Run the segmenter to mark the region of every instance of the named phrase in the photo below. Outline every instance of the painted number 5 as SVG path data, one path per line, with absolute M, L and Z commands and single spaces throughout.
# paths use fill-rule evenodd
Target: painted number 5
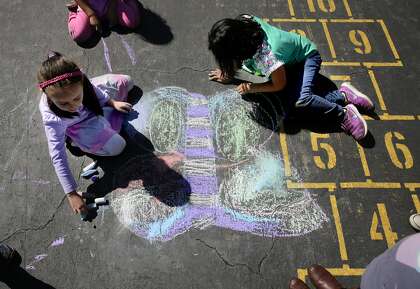
M 327 164 L 322 160 L 320 156 L 316 155 L 314 159 L 316 166 L 322 169 L 331 169 L 335 167 L 336 165 L 336 155 L 334 150 L 331 145 L 322 142 L 318 142 L 318 139 L 325 139 L 329 138 L 329 134 L 323 134 L 311 133 L 311 141 L 312 149 L 314 152 L 318 152 L 321 148 L 322 149 L 326 152 L 327 156 Z
M 317 0 L 317 3 L 320 10 L 324 12 L 329 13 L 335 12 L 336 8 L 336 6 L 334 0 Z M 314 0 L 308 0 L 308 5 L 310 12 L 316 12 L 314 2 Z M 327 6 L 326 4 L 325 2 L 327 2 Z
M 410 169 L 413 167 L 413 163 L 414 163 L 412 155 L 410 151 L 406 145 L 399 143 L 394 144 L 393 141 L 394 138 L 401 141 L 405 139 L 403 135 L 401 133 L 397 132 L 387 132 L 385 135 L 385 144 L 391 160 L 395 166 L 401 169 Z M 397 150 L 401 152 L 404 158 L 403 162 L 399 159 L 397 154 Z

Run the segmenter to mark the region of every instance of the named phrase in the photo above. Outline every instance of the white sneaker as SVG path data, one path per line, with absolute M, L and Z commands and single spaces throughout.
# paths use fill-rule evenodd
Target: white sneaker
M 416 230 L 420 231 L 420 214 L 418 213 L 419 214 L 414 214 L 410 216 L 409 221 L 410 225 Z

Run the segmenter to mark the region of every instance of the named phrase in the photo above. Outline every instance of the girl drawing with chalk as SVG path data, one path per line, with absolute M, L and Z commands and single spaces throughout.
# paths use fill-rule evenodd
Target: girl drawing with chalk
M 140 11 L 138 2 L 135 0 L 75 0 L 66 6 L 69 10 L 68 25 L 69 32 L 73 40 L 79 43 L 83 43 L 89 40 L 95 33 L 95 31 L 101 31 L 103 24 L 112 27 L 118 25 L 132 29 L 136 28 L 139 24 L 140 20 Z
M 50 52 L 47 59 L 42 64 L 37 76 L 39 82 L 38 86 L 43 93 L 39 105 L 46 134 L 50 156 L 57 175 L 72 208 L 77 213 L 87 213 L 86 206 L 82 198 L 76 193 L 77 185 L 69 166 L 66 151 L 66 142 L 86 153 L 101 156 L 114 156 L 120 154 L 127 143 L 119 134 L 125 114 L 131 110 L 132 106 L 126 102 L 128 92 L 133 86 L 130 76 L 109 74 L 89 79 L 74 62 L 56 52 Z
M 270 25 L 258 17 L 247 15 L 242 15 L 235 19 L 222 19 L 214 24 L 208 36 L 209 46 L 220 68 L 210 72 L 208 79 L 224 83 L 230 82 L 233 78 L 245 80 L 236 89 L 240 94 L 253 93 L 276 92 L 285 91 L 280 100 L 283 105 L 286 115 L 296 117 L 311 115 L 316 119 L 325 119 L 341 126 L 343 131 L 353 136 L 357 141 L 363 139 L 367 133 L 367 124 L 360 114 L 358 108 L 367 111 L 375 109 L 372 101 L 349 83 L 343 83 L 339 90 L 332 91 L 324 96 L 317 95 L 314 91 L 314 84 L 319 72 L 322 60 L 315 44 L 308 39 L 295 33 L 287 32 Z M 298 79 L 286 79 L 288 69 L 299 64 L 303 65 L 303 75 L 294 76 Z M 256 75 L 265 76 L 265 78 L 254 76 Z

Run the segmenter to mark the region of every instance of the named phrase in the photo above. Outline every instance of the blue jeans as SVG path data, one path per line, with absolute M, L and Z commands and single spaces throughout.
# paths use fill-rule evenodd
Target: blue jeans
M 287 85 L 285 89 L 282 102 L 287 116 L 292 115 L 296 117 L 302 116 L 322 120 L 328 120 L 337 122 L 341 122 L 344 117 L 343 105 L 345 105 L 345 100 L 343 94 L 336 89 L 328 92 L 322 96 L 318 95 L 314 90 L 316 80 L 319 76 L 319 72 L 322 61 L 320 54 L 317 52 L 309 56 L 305 61 L 302 75 L 302 68 L 298 74 L 292 74 L 291 79 L 288 73 Z

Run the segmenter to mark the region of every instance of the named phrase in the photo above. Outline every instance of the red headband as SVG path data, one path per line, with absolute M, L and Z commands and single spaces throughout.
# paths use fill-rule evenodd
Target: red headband
M 81 76 L 82 74 L 83 73 L 79 70 L 76 70 L 76 71 L 68 73 L 63 74 L 55 77 L 49 80 L 39 83 L 38 86 L 41 89 L 43 89 L 48 86 L 58 82 L 62 80 L 67 79 L 73 77 Z

